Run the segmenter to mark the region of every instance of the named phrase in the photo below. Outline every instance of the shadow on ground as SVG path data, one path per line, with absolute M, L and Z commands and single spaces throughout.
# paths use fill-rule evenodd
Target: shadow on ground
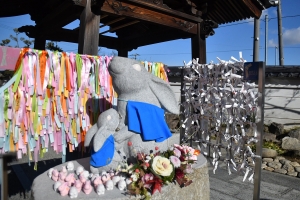
M 37 166 L 37 170 L 34 170 L 34 162 L 29 163 L 25 163 L 13 162 L 8 165 L 8 190 L 9 200 L 14 200 L 31 199 L 31 193 L 30 189 L 34 179 L 38 176 L 51 168 L 56 166 L 62 163 L 62 159 L 60 158 L 52 158 L 54 159 L 43 160 L 38 162 Z M 71 153 L 67 153 L 66 160 L 67 161 L 69 161 L 81 158 L 87 157 L 91 154 L 87 153 L 82 153 L 75 152 Z M 17 168 L 18 170 L 15 169 Z

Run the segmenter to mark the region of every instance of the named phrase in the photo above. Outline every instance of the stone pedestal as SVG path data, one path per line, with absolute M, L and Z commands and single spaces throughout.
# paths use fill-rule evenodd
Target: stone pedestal
M 197 164 L 195 164 L 193 173 L 188 175 L 193 181 L 193 183 L 187 187 L 181 188 L 173 183 L 163 187 L 161 193 L 157 192 L 153 195 L 151 199 L 158 200 L 184 200 L 182 199 L 189 200 L 195 199 L 208 200 L 210 199 L 209 177 L 208 173 L 207 162 L 203 155 L 199 155 Z M 32 186 L 32 196 L 34 200 L 43 200 L 47 199 L 51 200 L 69 199 L 71 198 L 66 196 L 64 197 L 61 196 L 53 190 L 54 181 L 49 178 L 46 171 L 35 179 Z M 127 195 L 125 191 L 120 191 L 115 186 L 114 190 L 108 191 L 106 190 L 104 195 L 99 196 L 94 190 L 88 196 L 81 191 L 76 199 L 81 200 L 94 200 L 98 199 L 109 200 L 118 200 L 139 199 L 138 197 L 132 196 Z M 85 158 L 72 161 L 74 163 L 75 169 L 81 164 L 87 171 L 89 168 L 89 164 L 90 158 Z M 63 165 L 67 165 L 65 163 L 54 167 L 60 170 Z

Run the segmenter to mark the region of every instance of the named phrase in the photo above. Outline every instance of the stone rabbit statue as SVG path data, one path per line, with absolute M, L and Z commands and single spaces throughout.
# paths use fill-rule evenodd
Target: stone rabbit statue
M 122 161 L 118 154 L 114 154 L 115 148 L 114 134 L 119 124 L 119 114 L 115 109 L 111 108 L 103 112 L 99 117 L 97 123 L 90 129 L 86 135 L 85 140 L 85 146 L 88 146 L 93 139 L 93 144 L 90 164 L 90 168 L 91 172 L 95 174 L 99 174 L 107 165 L 106 170 L 110 168 L 111 165 L 115 166 L 121 161 Z
M 118 128 L 113 134 L 115 145 L 115 153 L 111 163 L 105 166 L 97 168 L 99 173 L 103 170 L 107 170 L 111 168 L 116 168 L 121 159 L 120 152 L 125 153 L 127 160 L 136 155 L 136 152 L 141 152 L 149 154 L 151 150 L 158 149 L 161 151 L 167 150 L 168 146 L 179 142 L 179 134 L 172 136 L 164 118 L 164 110 L 178 115 L 180 109 L 176 100 L 175 95 L 168 83 L 150 73 L 142 66 L 140 62 L 132 59 L 121 57 L 114 57 L 111 61 L 108 70 L 112 78 L 113 86 L 118 95 L 118 112 L 121 118 L 115 116 L 110 119 L 116 118 L 120 121 L 110 121 L 115 125 L 117 124 Z M 89 146 L 90 142 L 93 137 L 94 149 L 95 151 L 104 144 L 104 138 L 110 137 L 106 131 L 105 120 L 106 115 L 105 110 L 99 117 L 98 121 L 87 133 L 85 141 L 85 146 Z M 91 167 L 92 172 L 95 173 L 96 168 Z M 116 126 L 111 125 L 111 132 Z

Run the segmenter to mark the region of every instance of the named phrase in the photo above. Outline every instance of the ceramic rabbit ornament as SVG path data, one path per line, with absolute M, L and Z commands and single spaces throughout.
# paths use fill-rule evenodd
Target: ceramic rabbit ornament
M 145 68 L 141 66 L 141 63 L 135 60 L 121 57 L 114 57 L 110 63 L 108 70 L 112 78 L 113 86 L 118 95 L 118 114 L 111 109 L 104 112 L 100 115 L 97 123 L 86 133 L 85 146 L 89 146 L 93 139 L 94 151 L 101 149 L 110 136 L 114 144 L 114 152 L 112 161 L 107 165 L 99 167 L 90 165 L 92 173 L 98 173 L 104 170 L 115 169 L 122 160 L 122 155 L 125 154 L 127 159 L 133 156 L 137 152 L 141 152 L 148 153 L 157 147 L 162 151 L 167 150 L 168 144 L 179 143 L 179 136 L 174 137 L 170 132 L 164 118 L 164 110 L 178 115 L 180 109 L 176 100 L 175 95 L 168 83 L 148 72 Z M 132 145 L 128 146 L 129 140 Z

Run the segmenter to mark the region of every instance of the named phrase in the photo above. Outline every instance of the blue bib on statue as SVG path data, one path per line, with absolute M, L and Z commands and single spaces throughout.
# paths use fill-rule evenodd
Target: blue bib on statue
M 157 142 L 161 142 L 172 136 L 172 135 L 166 122 L 164 116 L 164 110 L 154 105 L 142 102 L 128 101 L 127 106 L 128 129 L 129 130 L 141 134 L 142 139 L 145 141 L 149 141 L 154 140 Z
M 114 139 L 113 135 L 110 135 L 106 140 L 101 148 L 96 152 L 95 153 L 93 147 L 92 149 L 90 163 L 91 166 L 96 167 L 100 167 L 105 166 L 111 163 L 112 160 L 114 155 Z

